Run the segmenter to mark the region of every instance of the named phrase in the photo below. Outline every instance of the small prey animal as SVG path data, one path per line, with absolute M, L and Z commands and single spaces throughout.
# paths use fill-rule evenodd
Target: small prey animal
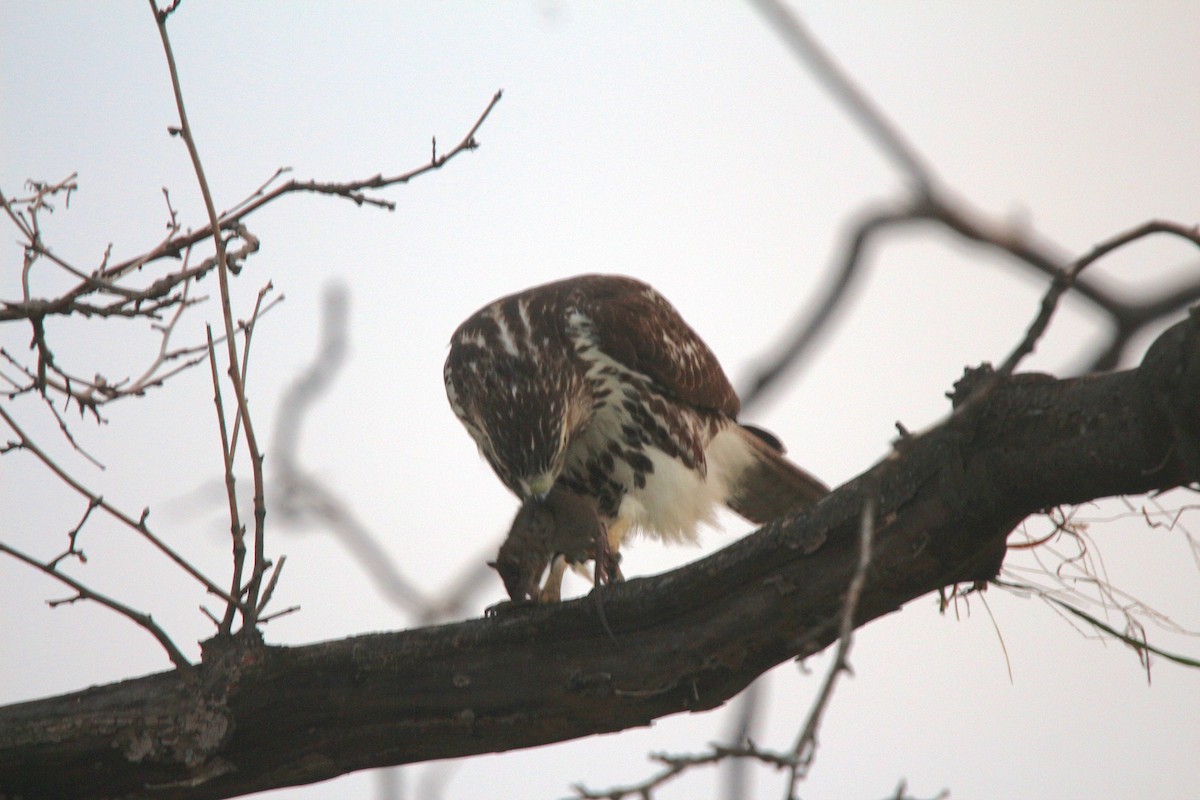
M 595 588 L 593 592 L 602 624 L 612 637 L 598 592 L 602 585 L 622 580 L 616 543 L 609 541 L 609 533 L 599 514 L 594 498 L 574 493 L 560 485 L 553 488 L 545 497 L 527 499 L 519 509 L 495 560 L 488 562 L 500 575 L 510 599 L 487 609 L 490 615 L 519 604 L 558 602 L 561 598 L 561 583 L 567 566 L 579 567 L 588 561 L 594 561 Z M 543 585 L 542 577 L 549 566 L 550 571 Z

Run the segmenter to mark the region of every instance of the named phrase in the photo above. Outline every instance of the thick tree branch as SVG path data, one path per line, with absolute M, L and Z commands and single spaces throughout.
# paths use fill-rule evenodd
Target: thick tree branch
M 1195 314 L 1162 334 L 1137 370 L 1065 380 L 1032 373 L 994 379 L 990 368 L 968 371 L 951 396 L 959 411 L 927 434 L 902 440 L 893 455 L 798 516 L 782 519 L 693 565 L 606 588 L 605 611 L 618 643 L 608 638 L 588 598 L 486 619 L 290 648 L 228 643 L 207 646 L 195 689 L 170 672 L 0 709 L 0 796 L 152 796 L 158 798 L 218 798 L 321 780 L 354 770 L 527 747 L 648 724 L 659 716 L 718 707 L 775 664 L 819 652 L 838 638 L 846 592 L 858 564 L 861 510 L 868 498 L 877 504 L 876 528 L 855 624 L 864 624 L 942 586 L 995 577 L 1005 555 L 1007 534 L 1025 517 L 1055 505 L 1169 488 L 1200 479 L 1200 316 Z M 980 386 L 989 386 L 984 402 L 965 403 Z

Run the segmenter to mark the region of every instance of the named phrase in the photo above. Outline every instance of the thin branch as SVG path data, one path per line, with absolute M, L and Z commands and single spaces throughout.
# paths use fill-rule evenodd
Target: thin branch
M 880 108 L 863 92 L 809 33 L 799 18 L 780 0 L 751 0 L 789 49 L 826 87 L 835 100 L 841 103 L 849 114 L 875 142 L 906 174 L 919 194 L 931 194 L 935 183 L 933 174 L 912 144 L 907 141 L 899 129 L 887 119 Z
M 312 180 L 304 181 L 290 180 L 265 193 L 260 188 L 255 194 L 235 206 L 234 210 L 221 218 L 221 225 L 225 226 L 231 221 L 243 218 L 277 197 L 292 192 L 311 192 L 343 197 L 351 200 L 358 205 L 371 205 L 395 211 L 395 203 L 364 194 L 364 190 L 376 190 L 395 185 L 401 185 L 426 173 L 439 169 L 460 153 L 478 148 L 479 144 L 475 136 L 501 98 L 504 90 L 498 90 L 467 133 L 451 150 L 438 156 L 435 149 L 429 161 L 420 167 L 389 177 L 377 174 L 369 178 L 346 182 L 323 182 Z M 282 173 L 281 169 L 267 183 Z
M 841 673 L 851 671 L 848 657 L 853 641 L 853 633 L 857 623 L 857 612 L 870 565 L 876 522 L 877 499 L 874 492 L 867 491 L 861 512 L 859 550 L 856 567 L 848 588 L 841 615 L 839 636 L 834 658 L 804 726 L 790 751 L 791 760 L 787 767 L 788 775 L 784 800 L 795 800 L 797 785 L 806 775 L 815 755 L 817 744 L 817 731 Z
M 207 225 L 183 234 L 178 234 L 178 221 L 168 199 L 168 210 L 171 216 L 168 235 L 154 247 L 134 257 L 112 264 L 105 263 L 101 268 L 83 278 L 80 284 L 54 300 L 35 300 L 30 296 L 24 296 L 24 302 L 0 301 L 0 321 L 27 319 L 35 315 L 67 315 L 83 311 L 78 301 L 85 295 L 113 285 L 113 281 L 164 258 L 177 258 L 189 248 L 213 237 L 215 231 L 236 232 L 244 219 L 258 209 L 284 195 L 296 192 L 309 192 L 345 197 L 361 205 L 372 205 L 394 210 L 394 203 L 365 195 L 365 190 L 377 190 L 404 184 L 422 175 L 441 168 L 460 154 L 480 147 L 476 135 L 503 95 L 497 91 L 461 141 L 453 148 L 416 168 L 387 177 L 377 174 L 368 178 L 342 182 L 292 180 L 265 191 L 275 179 L 289 170 L 281 169 L 247 198 L 219 216 L 219 224 L 214 228 L 212 221 Z M 31 258 L 41 251 L 28 249 L 38 241 L 39 232 L 26 221 L 15 204 L 32 202 L 38 198 L 7 199 L 0 191 L 0 204 L 28 242 L 27 253 Z M 156 284 L 141 294 L 131 293 L 128 300 L 134 303 L 164 290 L 163 284 Z M 66 192 L 74 188 L 73 175 L 54 186 Z M 87 308 L 87 313 L 119 313 L 112 309 L 105 311 Z M 215 265 L 215 261 L 207 264 L 209 270 Z M 179 278 L 194 277 L 195 272 Z
M 246 553 L 245 542 L 245 529 L 240 520 L 240 514 L 236 494 L 236 480 L 233 469 L 233 455 L 226 424 L 211 325 L 206 325 L 209 358 L 224 470 L 224 482 L 229 511 L 230 527 L 233 551 L 233 573 L 231 581 L 230 597 L 241 598 L 242 580 Z M 239 607 L 236 603 L 228 602 L 218 632 L 227 636 L 231 634 L 235 612 Z
M 228 275 L 230 270 L 216 210 L 184 104 L 180 80 L 166 25 L 167 18 L 173 7 L 160 13 L 154 0 L 147 0 L 156 21 L 168 67 L 175 102 L 180 121 L 179 133 L 189 153 L 208 217 L 218 263 L 217 269 L 228 356 L 228 374 L 232 384 L 250 458 L 254 487 L 254 555 L 243 614 L 247 629 L 255 628 L 261 584 L 266 567 L 264 547 L 266 509 L 261 454 L 250 415 L 237 350 Z
M 280 574 L 286 560 L 286 556 L 280 556 L 278 560 L 275 564 L 265 589 L 262 594 L 257 611 L 260 617 L 260 619 L 263 611 L 269 603 L 277 583 Z
M 0 551 L 7 554 L 24 563 L 37 569 L 70 587 L 77 592 L 77 596 L 65 602 L 74 602 L 78 600 L 90 600 L 110 609 L 127 618 L 153 635 L 167 653 L 172 663 L 186 676 L 190 677 L 192 665 L 161 627 L 155 623 L 150 615 L 139 612 L 107 596 L 93 590 L 57 569 L 57 559 L 50 563 L 44 563 L 1 542 Z
M 274 288 L 272 283 L 268 282 L 259 292 L 249 321 L 239 320 L 237 324 L 238 328 L 244 331 L 244 338 L 242 349 L 241 375 L 244 382 L 248 372 L 250 347 L 253 332 L 259 316 L 264 307 L 263 302 L 265 296 Z M 230 457 L 236 460 L 236 444 L 238 440 L 241 420 L 241 414 L 234 417 L 233 430 L 230 439 Z
M 757 680 L 752 683 L 738 696 L 737 707 L 732 720 L 732 731 L 725 738 L 733 746 L 752 746 L 753 732 L 762 704 L 762 700 L 766 687 L 766 680 Z M 728 800 L 744 800 L 748 795 L 748 768 L 751 762 L 743 758 L 728 760 L 724 768 L 722 796 Z
M 1182 238 L 1200 246 L 1200 228 L 1183 226 L 1172 222 L 1154 220 L 1142 224 L 1098 244 L 1087 254 L 1079 258 L 1066 270 L 1059 272 L 1042 301 L 1039 313 L 1029 328 L 1023 339 L 997 370 L 998 375 L 1011 375 L 1018 363 L 1031 352 L 1045 331 L 1060 299 L 1072 286 L 1081 272 L 1096 261 L 1118 249 L 1142 238 L 1159 233 L 1166 233 Z
M 56 407 L 52 398 L 44 394 L 40 397 L 55 419 L 62 434 L 74 450 L 99 469 L 104 470 L 106 466 L 93 456 L 79 444 L 71 432 L 69 427 Z M 64 411 L 69 404 L 72 395 L 68 394 L 64 403 Z
M 9 449 L 18 448 L 28 450 L 65 483 L 98 507 L 139 534 L 191 576 L 203 585 L 208 592 L 228 602 L 237 602 L 168 545 L 151 532 L 145 522 L 150 510 L 144 510 L 140 518 L 136 520 L 113 506 L 99 495 L 94 494 L 71 476 L 30 439 L 13 418 L 0 405 L 0 416 L 18 437 L 18 442 L 9 444 Z
M 190 247 L 213 235 L 212 217 L 207 227 L 180 236 L 180 223 L 167 191 L 163 190 L 168 212 L 167 235 L 154 249 L 120 263 L 110 263 L 112 244 L 107 247 L 100 266 L 88 274 L 59 258 L 42 242 L 37 213 L 53 210 L 48 198 L 65 192 L 68 206 L 76 175 L 55 183 L 29 181 L 33 194 L 28 197 L 9 198 L 0 191 L 0 205 L 26 241 L 21 301 L 0 301 L 0 321 L 26 319 L 32 325 L 36 364 L 29 368 L 6 352 L 1 353 L 30 380 L 24 386 L 5 374 L 0 378 L 13 386 L 8 397 L 34 390 L 48 399 L 51 391 L 61 394 L 102 422 L 98 406 L 162 385 L 164 381 L 200 362 L 205 346 L 169 352 L 162 348 L 150 368 L 134 381 L 109 382 L 98 375 L 88 380 L 58 368 L 42 322 L 46 317 L 58 315 L 145 317 L 157 320 L 159 311 L 190 302 L 176 287 L 200 277 L 219 265 L 217 255 L 191 268 L 175 271 L 138 290 L 119 285 L 115 281 L 158 259 L 186 257 Z M 476 135 L 502 95 L 497 92 L 457 146 L 415 169 L 389 177 L 377 175 L 364 180 L 341 183 L 296 182 L 266 190 L 284 170 L 280 170 L 249 199 L 221 215 L 218 230 L 233 233 L 245 242 L 237 251 L 226 245 L 225 264 L 230 271 L 237 272 L 239 262 L 258 248 L 257 240 L 244 229 L 241 220 L 265 203 L 290 191 L 309 191 L 354 197 L 363 203 L 362 191 L 403 183 L 439 167 L 461 153 L 478 147 Z M 45 256 L 81 280 L 79 285 L 55 299 L 35 299 L 28 278 L 35 260 Z M 96 293 L 114 298 L 110 303 L 87 302 L 84 296 Z M 59 417 L 60 428 L 75 448 L 80 450 L 64 421 Z M 182 359 L 171 369 L 163 369 L 167 361 Z M 276 304 L 277 299 L 261 308 L 260 316 Z M 216 338 L 217 343 L 228 342 L 228 334 Z M 91 455 L 81 450 L 83 456 L 98 464 Z
M 302 608 L 298 605 L 292 605 L 271 613 L 260 616 L 258 619 L 258 624 L 265 624 L 271 621 L 298 611 Z
M 1056 293 L 1047 312 L 1044 305 L 1042 315 L 1047 321 L 1063 291 L 1054 289 L 1082 259 L 1085 265 L 1123 245 L 1153 233 L 1167 233 L 1197 244 L 1200 240 L 1196 228 L 1161 220 L 1147 222 L 1101 243 L 1084 255 L 1071 260 L 1039 238 L 990 221 L 967 207 L 962 200 L 948 201 L 936 196 L 911 199 L 866 213 L 853 229 L 823 297 L 812 312 L 806 312 L 798 329 L 757 372 L 740 395 L 748 408 L 802 362 L 820 335 L 826 331 L 835 313 L 842 307 L 864 271 L 868 246 L 887 230 L 908 225 L 934 223 L 976 244 L 1002 252 L 1053 280 L 1051 291 Z M 1130 303 L 1076 272 L 1068 286 L 1074 294 L 1088 301 L 1111 319 L 1116 332 L 1113 341 L 1091 360 L 1091 366 L 1112 366 L 1130 339 L 1148 325 L 1200 298 L 1200 280 L 1146 302 Z
M 131 382 L 135 392 L 142 390 L 167 361 L 170 339 L 184 311 L 199 301 L 187 299 L 191 281 L 185 281 L 182 286 L 180 300 L 176 306 L 175 311 L 166 325 L 157 326 L 161 335 L 160 345 L 155 358 L 142 374 Z
M 46 375 L 46 386 L 62 395 L 69 403 L 72 399 L 82 411 L 89 411 L 99 421 L 104 421 L 99 412 L 101 406 L 129 396 L 140 396 L 150 389 L 160 387 L 173 376 L 198 364 L 206 358 L 206 344 L 185 347 L 163 353 L 156 373 L 151 374 L 149 370 L 136 380 L 125 379 L 112 383 L 99 376 L 90 380 L 56 370 L 56 376 Z M 26 377 L 28 383 L 22 384 L 6 376 L 1 376 L 14 388 L 6 393 L 10 398 L 36 389 L 37 376 L 4 348 L 0 348 L 0 357 L 6 360 Z M 263 317 L 286 298 L 281 294 L 262 307 L 257 316 Z M 187 269 L 187 275 L 193 277 L 211 267 Z M 244 334 L 247 322 L 238 321 L 237 332 Z M 223 334 L 213 340 L 219 344 L 225 342 L 226 338 Z M 164 365 L 179 361 L 172 368 L 163 370 Z M 202 298 L 186 301 L 190 304 L 200 302 Z M 69 430 L 63 429 L 64 435 L 71 439 Z M 169 304 L 174 305 L 183 298 L 177 298 Z M 64 422 L 59 428 L 66 427 Z M 47 405 L 51 402 L 47 396 Z
M 169 352 L 166 358 L 169 360 L 200 355 L 200 360 L 206 360 L 208 348 L 207 342 L 191 345 Z M 261 307 L 257 315 L 259 319 L 263 317 L 286 299 L 286 295 L 278 295 Z M 244 334 L 249 323 L 245 320 L 238 320 L 236 333 Z M 226 337 L 222 334 L 213 338 L 213 344 L 219 345 L 225 342 Z
M 82 517 L 75 527 L 68 532 L 68 549 L 48 562 L 48 566 L 56 569 L 61 562 L 68 557 L 75 556 L 82 563 L 87 563 L 87 558 L 83 551 L 79 549 L 77 539 L 84 526 L 94 510 L 99 506 L 100 498 L 89 502 Z
M 263 197 L 271 185 L 277 181 L 283 175 L 292 172 L 292 167 L 279 167 L 273 174 L 256 189 L 252 193 L 229 209 L 222 211 L 220 215 L 221 219 L 233 218 L 248 204 L 257 198 Z
M 349 198 L 360 205 L 373 205 L 394 210 L 394 204 L 364 195 L 363 190 L 378 189 L 405 184 L 415 178 L 440 168 L 460 154 L 479 148 L 479 142 L 474 138 L 502 96 L 502 90 L 498 90 L 468 132 L 454 148 L 422 166 L 388 177 L 377 175 L 364 179 L 343 182 L 301 181 L 291 180 L 265 193 L 256 192 L 257 198 L 253 195 L 220 217 L 219 230 L 228 230 L 258 209 L 283 195 L 295 192 L 311 192 Z M 108 268 L 101 277 L 125 273 L 150 262 L 175 255 L 187 247 L 210 238 L 214 230 L 210 225 L 167 240 L 152 250 L 133 259 L 115 264 Z

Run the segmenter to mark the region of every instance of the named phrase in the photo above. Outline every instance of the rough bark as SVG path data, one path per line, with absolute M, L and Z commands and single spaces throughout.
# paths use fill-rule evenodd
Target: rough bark
M 1024 518 L 1042 509 L 1112 495 L 1170 488 L 1200 478 L 1200 326 L 1194 316 L 1163 333 L 1136 370 L 1068 380 L 1030 373 L 993 381 L 987 369 L 969 371 L 951 395 L 957 411 L 944 425 L 899 443 L 896 452 L 816 506 L 794 517 L 780 520 L 706 558 L 663 575 L 631 580 L 604 590 L 604 608 L 616 642 L 603 630 L 590 598 L 431 628 L 356 637 L 299 647 L 265 647 L 249 642 L 210 643 L 191 686 L 176 673 L 163 673 L 0 709 L 0 798 L 91 797 L 218 798 L 330 778 L 354 770 L 527 747 L 648 724 L 659 716 L 718 707 L 769 668 L 783 661 L 816 653 L 835 640 L 842 599 L 857 557 L 859 516 L 865 492 L 878 497 L 879 525 L 857 622 L 861 625 L 945 585 L 994 577 L 1005 555 L 1007 534 Z

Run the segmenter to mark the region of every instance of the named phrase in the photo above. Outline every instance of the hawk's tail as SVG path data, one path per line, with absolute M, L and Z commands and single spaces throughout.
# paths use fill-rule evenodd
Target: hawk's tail
M 735 512 L 756 524 L 762 524 L 813 503 L 827 495 L 830 491 L 822 482 L 787 459 L 779 440 L 768 432 L 749 426 L 739 425 L 736 429 L 751 456 L 750 462 L 743 470 L 728 504 Z

